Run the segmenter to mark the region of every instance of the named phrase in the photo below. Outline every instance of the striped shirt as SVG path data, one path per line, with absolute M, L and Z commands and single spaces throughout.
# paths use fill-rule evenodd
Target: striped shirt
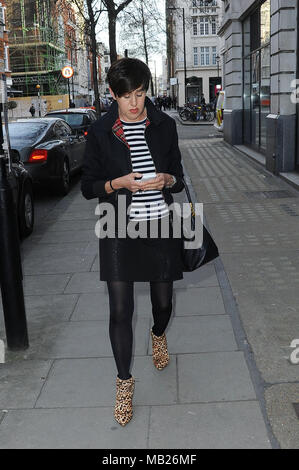
M 123 126 L 123 130 L 130 149 L 133 172 L 138 172 L 143 174 L 143 176 L 154 178 L 156 175 L 156 171 L 153 160 L 151 155 L 144 135 L 146 126 L 146 119 L 136 122 L 129 122 L 121 121 Z M 139 190 L 132 194 L 132 199 L 129 217 L 130 220 L 139 221 L 143 220 L 160 219 L 168 215 L 169 211 L 167 204 L 165 202 L 163 194 L 161 190 L 149 190 L 143 191 Z

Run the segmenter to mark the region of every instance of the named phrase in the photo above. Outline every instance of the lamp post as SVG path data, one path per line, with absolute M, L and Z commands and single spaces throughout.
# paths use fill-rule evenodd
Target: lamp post
M 7 141 L 9 140 L 9 136 L 7 120 L 7 99 L 6 76 L 3 74 L 0 75 L 0 241 L 1 251 L 0 274 L 0 283 L 5 326 L 8 350 L 24 350 L 29 347 L 27 325 L 23 287 L 22 282 L 23 278 L 20 248 L 19 231 L 17 219 L 17 214 L 12 185 L 9 180 L 9 175 L 7 169 L 7 162 L 11 168 L 10 156 L 9 152 L 4 153 L 4 139 L 2 121 L 2 113 L 3 113 Z M 9 142 L 6 142 L 6 147 L 10 149 Z
M 183 36 L 184 56 L 184 88 L 185 104 L 187 101 L 187 87 L 186 89 L 187 82 L 187 78 L 186 59 L 186 40 L 185 21 L 185 8 L 181 7 L 167 7 L 167 10 L 183 10 Z
M 41 101 L 40 92 L 40 88 L 41 88 L 39 84 L 38 85 L 37 83 L 36 88 L 38 91 L 38 95 L 39 111 L 39 117 L 41 117 Z

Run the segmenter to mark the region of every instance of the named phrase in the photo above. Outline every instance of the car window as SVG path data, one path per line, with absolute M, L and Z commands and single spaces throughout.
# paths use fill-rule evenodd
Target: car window
M 83 124 L 83 118 L 84 114 L 82 113 L 52 113 L 48 115 L 52 117 L 58 117 L 62 119 L 68 123 L 71 127 L 75 126 L 79 126 Z
M 61 124 L 63 127 L 65 131 L 65 135 L 67 135 L 68 136 L 73 134 L 73 132 L 70 126 L 65 122 L 61 122 Z
M 96 119 L 96 114 L 94 112 L 90 112 L 89 115 L 90 118 L 92 122 L 96 120 L 97 118 Z
M 53 130 L 55 135 L 55 136 L 59 138 L 64 137 L 68 135 L 66 127 L 65 128 L 64 123 L 58 121 L 55 125 Z
M 84 115 L 83 120 L 83 124 L 85 125 L 89 125 L 90 123 L 90 118 L 86 115 Z
M 36 123 L 31 121 L 29 122 L 14 122 L 8 124 L 10 139 L 13 141 L 22 140 L 28 142 L 33 142 L 37 140 L 44 133 L 48 126 L 48 124 L 44 122 L 38 122 Z M 3 130 L 5 134 L 5 131 L 4 125 Z

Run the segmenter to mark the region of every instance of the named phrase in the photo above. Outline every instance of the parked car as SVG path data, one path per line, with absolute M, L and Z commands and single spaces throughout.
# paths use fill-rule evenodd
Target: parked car
M 49 117 L 45 118 L 40 118 L 20 119 L 14 122 L 9 123 L 9 129 L 11 148 L 19 154 L 19 158 L 31 176 L 35 185 L 46 185 L 52 189 L 58 194 L 62 195 L 66 195 L 69 191 L 71 175 L 80 170 L 82 165 L 86 139 L 84 135 L 75 134 L 69 125 L 62 119 L 55 117 Z
M 34 207 L 33 184 L 32 178 L 28 171 L 25 169 L 24 165 L 20 160 L 19 153 L 13 149 L 11 152 L 11 162 L 10 169 L 7 163 L 7 177 L 10 185 L 13 191 L 13 197 L 15 205 L 20 239 L 24 238 L 28 236 L 32 233 L 34 225 Z
M 90 125 L 96 120 L 97 120 L 97 116 L 94 110 L 89 107 L 84 108 L 74 108 L 66 109 L 51 111 L 45 114 L 45 117 L 58 117 L 66 121 L 73 130 L 78 133 L 82 133 L 85 135 L 87 135 Z
M 225 91 L 223 90 L 219 92 L 219 94 L 216 106 L 216 117 L 215 121 L 214 126 L 217 130 L 223 132 L 223 127 L 224 123 L 223 118 L 224 120 L 224 111 L 226 104 L 226 102 Z

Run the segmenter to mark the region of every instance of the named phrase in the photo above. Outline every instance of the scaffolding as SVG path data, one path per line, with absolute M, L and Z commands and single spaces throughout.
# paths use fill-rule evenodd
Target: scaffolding
M 61 76 L 60 71 L 65 62 L 66 53 L 65 49 L 63 27 L 63 21 L 61 15 L 57 15 L 56 4 L 57 0 L 12 0 L 8 3 L 7 10 L 7 17 L 9 33 L 10 59 L 11 74 L 14 88 L 23 92 L 23 96 L 31 96 L 36 94 L 36 84 L 40 85 L 40 91 L 42 95 L 51 95 L 65 93 L 65 85 L 64 81 L 59 81 Z

